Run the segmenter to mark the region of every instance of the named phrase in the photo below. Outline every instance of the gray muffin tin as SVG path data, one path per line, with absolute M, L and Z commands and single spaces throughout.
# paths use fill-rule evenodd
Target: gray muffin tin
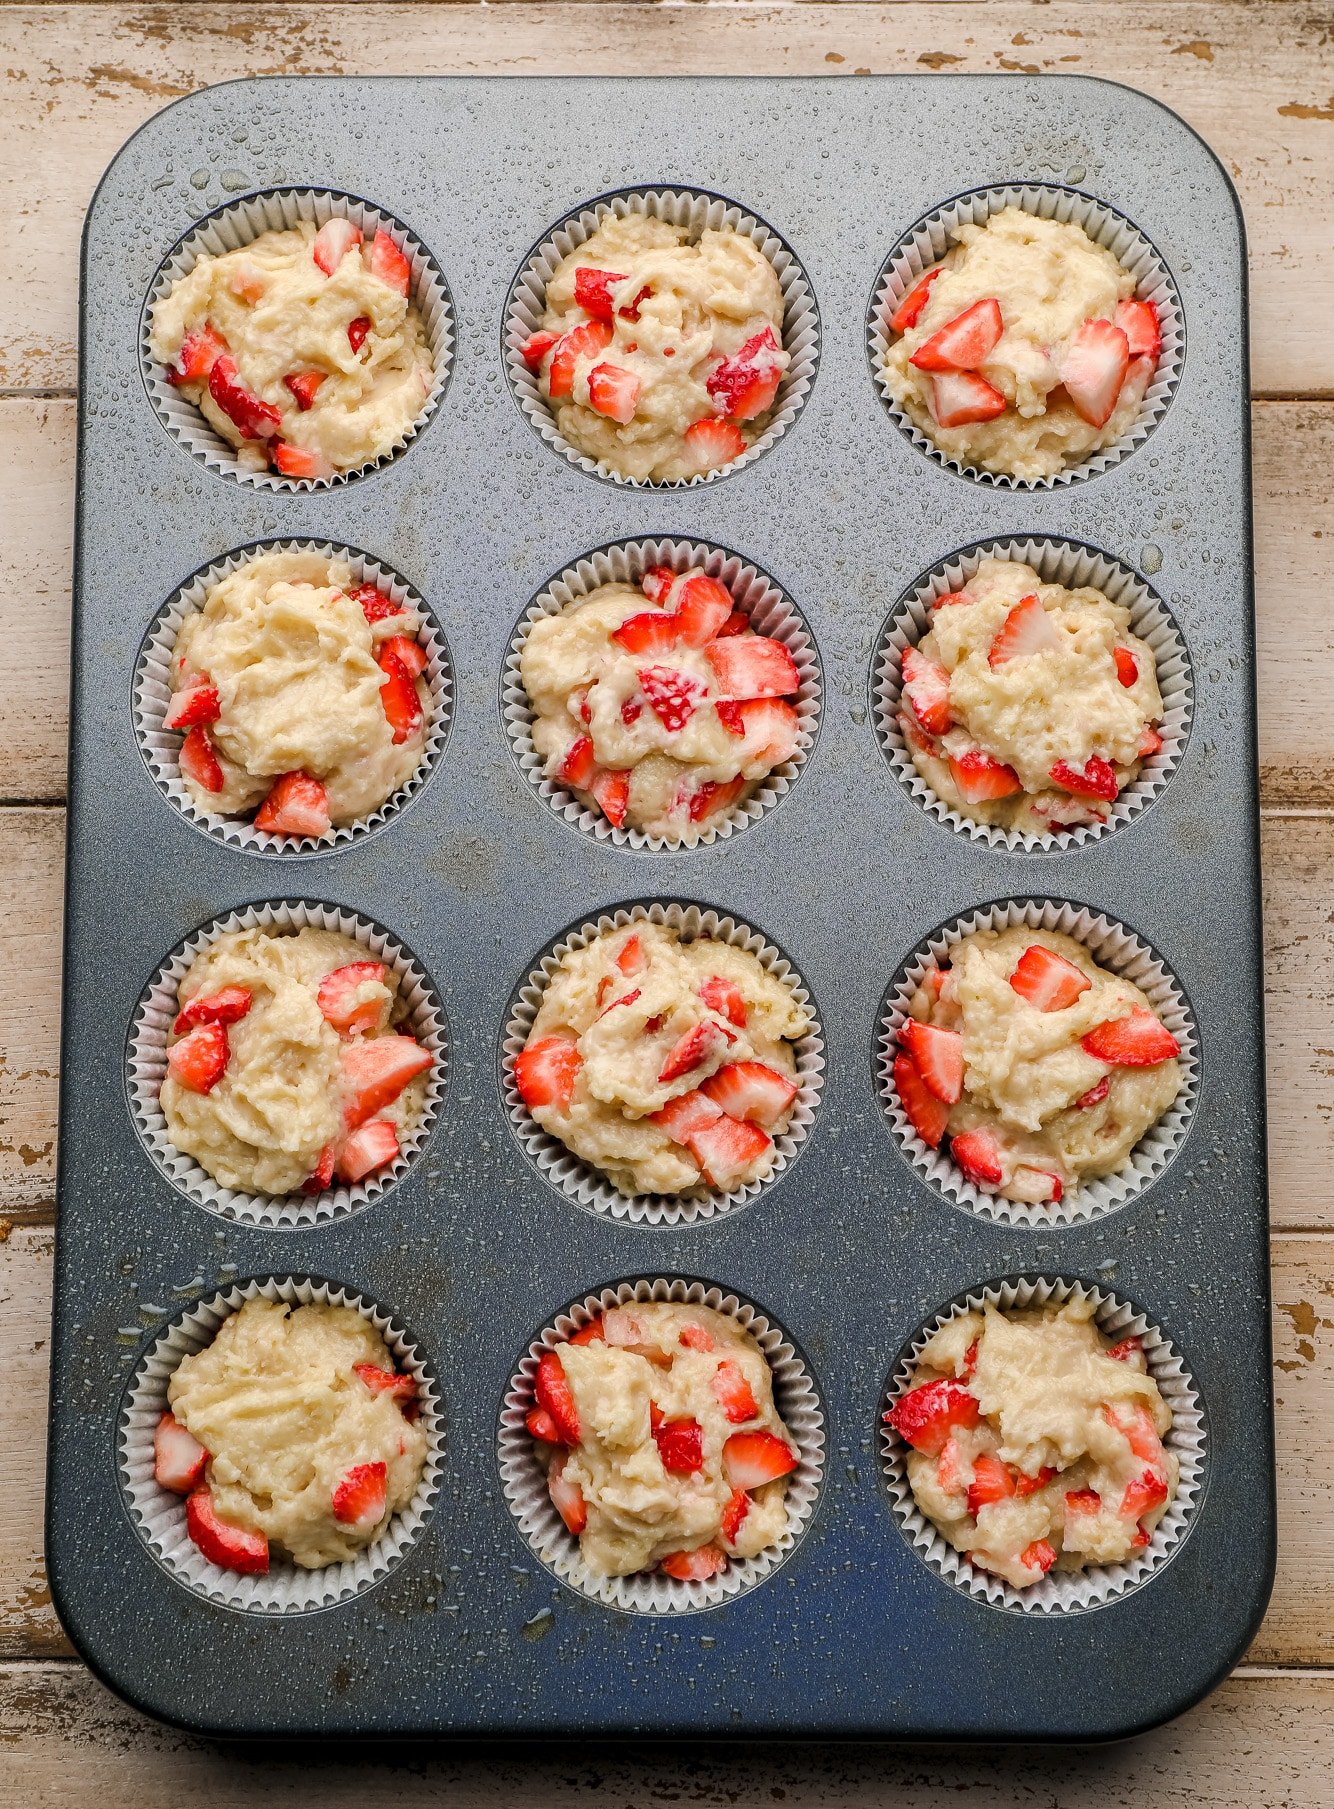
M 1124 1735 L 1179 1713 L 1211 1688 L 1246 1649 L 1271 1588 L 1274 1544 L 1243 232 L 1232 187 L 1212 152 L 1171 112 L 1134 92 L 1084 78 L 941 77 L 848 80 L 279 80 L 235 83 L 189 96 L 152 119 L 117 156 L 92 202 L 85 233 L 61 1119 L 48 1538 L 53 1597 L 69 1634 L 102 1679 L 146 1711 L 185 1726 L 231 1734 L 812 1736 L 1085 1740 Z M 621 1278 L 697 1276 L 754 1301 L 804 1353 L 823 1401 L 829 1443 L 822 1495 L 805 1537 L 777 1572 L 739 1599 L 692 1615 L 622 1614 L 564 1587 L 526 1545 L 501 1496 L 496 1423 L 506 1382 L 530 1340 L 572 1300 Z M 349 1601 L 306 1615 L 237 1612 L 188 1591 L 153 1557 L 130 1518 L 114 1440 L 128 1379 L 164 1324 L 234 1279 L 307 1274 L 358 1290 L 405 1325 L 438 1380 L 446 1433 L 439 1495 L 423 1535 L 385 1579 Z M 896 1525 L 878 1452 L 885 1384 L 924 1319 L 979 1284 L 1025 1275 L 1086 1279 L 1143 1310 L 1184 1356 L 1209 1425 L 1203 1497 L 1184 1541 L 1141 1588 L 1084 1613 L 1007 1613 L 941 1580 Z M 1199 1028 L 1199 1097 L 1188 1136 L 1167 1168 L 1119 1210 L 1084 1224 L 1043 1228 L 995 1224 L 945 1201 L 897 1148 L 874 1078 L 880 1002 L 913 948 L 955 915 L 1010 897 L 1070 898 L 1131 926 L 1171 965 Z M 237 1225 L 182 1198 L 144 1153 L 126 1102 L 126 1037 L 139 994 L 177 943 L 235 907 L 286 896 L 338 904 L 383 924 L 426 968 L 450 1024 L 450 1085 L 431 1139 L 406 1177 L 358 1212 L 299 1230 Z M 825 1095 L 799 1161 L 746 1208 L 689 1227 L 635 1227 L 577 1208 L 528 1163 L 502 1109 L 499 1045 L 511 991 L 561 933 L 623 901 L 696 900 L 750 923 L 789 956 L 816 1000 L 827 1046 Z M 1078 850 L 1025 856 L 983 847 L 923 812 L 890 769 L 870 719 L 871 662 L 885 619 L 921 573 L 960 545 L 1015 533 L 1083 539 L 1146 573 L 1174 613 L 1194 665 L 1196 718 L 1179 770 L 1136 820 Z M 167 596 L 208 561 L 267 537 L 317 537 L 367 550 L 419 588 L 445 629 L 458 699 L 448 745 L 428 783 L 379 833 L 311 858 L 260 858 L 198 832 L 156 787 L 134 741 L 130 692 L 143 636 Z M 590 548 L 639 535 L 676 535 L 732 549 L 774 577 L 806 616 L 822 662 L 825 702 L 819 739 L 791 793 L 740 836 L 679 854 L 619 850 L 562 821 L 523 778 L 498 702 L 507 646 L 531 597 Z M 1177 394 L 1148 441 L 1101 476 L 1031 493 L 968 481 L 923 456 L 889 419 L 867 363 L 866 309 L 887 251 L 917 219 L 960 191 L 1017 180 L 1068 183 L 1114 205 L 1154 242 L 1182 294 L 1188 342 Z M 208 471 L 156 419 L 137 364 L 139 316 L 159 263 L 205 212 L 239 194 L 291 185 L 344 189 L 398 215 L 440 261 L 458 317 L 455 363 L 442 406 L 400 456 L 359 480 L 315 493 L 269 493 Z M 681 490 L 621 487 L 582 473 L 540 441 L 515 404 L 501 352 L 505 298 L 530 249 L 565 214 L 603 193 L 648 184 L 714 190 L 768 221 L 801 258 L 821 311 L 823 351 L 806 406 L 773 449 L 734 476 Z

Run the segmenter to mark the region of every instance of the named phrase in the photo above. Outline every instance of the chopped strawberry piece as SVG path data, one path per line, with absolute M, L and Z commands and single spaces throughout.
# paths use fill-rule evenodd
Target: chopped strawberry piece
M 937 597 L 930 606 L 932 611 L 944 607 L 970 604 L 972 600 L 962 591 L 944 593 Z
M 1065 1514 L 1095 1514 L 1101 1511 L 1101 1498 L 1094 1489 L 1065 1492 Z
M 983 1453 L 974 1458 L 972 1481 L 967 1490 L 967 1502 L 969 1515 L 976 1518 L 982 1507 L 1016 1495 L 1016 1484 L 1010 1468 L 995 1455 Z
M 946 1493 L 958 1495 L 965 1493 L 972 1472 L 971 1463 L 967 1460 L 958 1439 L 952 1436 L 947 1441 L 937 1461 L 937 1478 L 941 1487 Z
M 746 724 L 742 704 L 732 700 L 721 700 L 715 706 L 717 715 L 724 728 L 730 733 L 740 738 L 746 734 Z
M 897 712 L 896 720 L 905 741 L 910 748 L 938 759 L 944 757 L 944 750 L 936 740 L 924 731 L 910 709 Z
M 373 626 L 378 622 L 403 613 L 404 605 L 394 601 L 392 597 L 370 584 L 364 584 L 351 592 L 352 600 L 361 606 L 369 624 Z
M 238 369 L 234 359 L 228 354 L 220 353 L 214 360 L 209 372 L 208 383 L 209 394 L 222 412 L 229 416 L 245 439 L 263 439 L 272 437 L 281 428 L 281 416 L 279 410 L 246 390 L 239 380 Z
M 200 682 L 174 693 L 164 719 L 164 728 L 173 731 L 180 731 L 216 721 L 221 713 L 219 691 L 205 676 Z
M 706 1327 L 695 1322 L 689 1322 L 680 1329 L 679 1341 L 684 1347 L 703 1353 L 711 1352 L 714 1348 L 714 1339 Z
M 746 443 L 738 428 L 731 422 L 711 417 L 707 417 L 687 427 L 683 439 L 696 473 L 703 474 L 726 465 L 742 455 L 746 449 Z
M 327 275 L 333 275 L 352 246 L 362 246 L 361 231 L 347 218 L 335 217 L 325 222 L 318 231 L 312 243 L 312 257 L 319 268 Z
M 742 1424 L 758 1416 L 758 1407 L 751 1387 L 737 1364 L 729 1359 L 719 1363 L 712 1379 L 712 1389 L 728 1421 L 734 1424 Z
M 219 1517 L 208 1489 L 202 1486 L 189 1495 L 186 1508 L 187 1530 L 190 1538 L 205 1558 L 223 1568 L 245 1574 L 266 1574 L 269 1567 L 269 1548 L 266 1536 L 225 1522 Z
M 629 802 L 630 776 L 628 770 L 598 771 L 591 782 L 589 789 L 608 821 L 615 827 L 620 828 L 624 824 Z
M 727 638 L 746 632 L 750 626 L 750 618 L 744 610 L 734 609 L 722 626 L 717 631 L 714 638 L 719 639 Z
M 1161 329 L 1156 305 L 1151 301 L 1134 298 L 1119 302 L 1115 315 L 1115 324 L 1126 335 L 1129 358 L 1134 359 L 1145 356 L 1156 360 L 1162 348 Z
M 580 790 L 588 790 L 597 771 L 593 742 L 589 736 L 580 736 L 572 743 L 566 753 L 557 775 L 566 784 Z
M 180 1010 L 173 1027 L 176 1034 L 180 1035 L 198 1024 L 232 1024 L 245 1017 L 251 1008 L 252 996 L 248 988 L 233 984 L 208 995 L 195 995 Z
M 642 304 L 653 295 L 652 286 L 646 284 L 640 288 L 629 304 L 621 307 L 618 311 L 621 318 L 636 322 L 640 319 Z M 674 348 L 666 348 L 664 356 L 674 355 Z
M 1096 427 L 1102 427 L 1113 413 L 1126 375 L 1130 357 L 1127 335 L 1120 327 L 1100 318 L 1084 322 L 1059 367 L 1059 375 L 1073 406 L 1082 419 Z
M 1010 977 L 1010 987 L 1037 1010 L 1044 1013 L 1067 1009 L 1091 987 L 1091 981 L 1075 964 L 1041 944 L 1033 944 L 1025 950 Z
M 1090 757 L 1082 770 L 1065 761 L 1058 761 L 1050 768 L 1050 777 L 1053 783 L 1079 797 L 1114 801 L 1120 791 L 1115 770 L 1108 761 L 1097 755 Z
M 301 1184 L 302 1193 L 313 1197 L 324 1191 L 331 1185 L 334 1173 L 336 1152 L 334 1143 L 328 1143 L 321 1151 L 316 1166 Z
M 392 654 L 414 679 L 425 671 L 428 662 L 426 652 L 418 641 L 406 635 L 398 634 L 388 637 L 383 643 L 380 651 Z
M 783 1073 L 759 1061 L 743 1061 L 726 1064 L 702 1084 L 702 1091 L 718 1105 L 727 1116 L 772 1128 L 790 1108 L 798 1093 L 798 1086 Z
M 563 1111 L 569 1108 L 576 1079 L 582 1064 L 574 1039 L 562 1036 L 549 1036 L 529 1045 L 514 1058 L 515 1083 L 529 1110 L 551 1106 Z
M 905 295 L 891 316 L 889 323 L 891 331 L 902 334 L 915 324 L 927 305 L 931 288 L 943 271 L 943 266 L 938 266 L 924 274 Z
M 681 624 L 675 614 L 662 611 L 651 611 L 633 615 L 625 619 L 612 633 L 610 638 L 627 651 L 635 654 L 660 652 L 680 644 Z
M 548 331 L 536 331 L 527 338 L 519 349 L 524 360 L 533 370 L 539 370 L 545 356 L 558 342 L 558 335 Z
M 664 1107 L 650 1115 L 651 1121 L 661 1126 L 677 1144 L 686 1144 L 694 1132 L 722 1116 L 721 1109 L 702 1091 L 702 1088 L 673 1098 Z
M 986 298 L 974 303 L 935 332 L 911 354 L 910 363 L 917 368 L 929 372 L 972 372 L 983 364 L 1001 338 L 1004 328 L 1000 304 L 993 298 Z
M 924 655 L 915 647 L 904 647 L 901 660 L 904 694 L 917 720 L 929 734 L 938 735 L 947 732 L 953 723 L 949 691 L 949 674 L 943 666 Z
M 1013 795 L 1022 790 L 1022 784 L 1014 769 L 979 749 L 970 749 L 959 756 L 950 755 L 948 760 L 951 776 L 963 799 L 969 803 L 982 803 Z
M 628 1348 L 642 1343 L 644 1339 L 644 1330 L 642 1322 L 636 1314 L 624 1307 L 616 1307 L 608 1310 L 603 1316 L 601 1322 L 602 1339 L 611 1347 Z
M 1112 1346 L 1105 1353 L 1109 1358 L 1119 1361 L 1130 1361 L 1143 1355 L 1143 1339 L 1137 1335 L 1132 1335 Z
M 773 404 L 784 368 L 781 349 L 771 327 L 767 326 L 750 338 L 734 353 L 717 364 L 706 380 L 706 389 L 722 414 L 734 420 L 748 420 L 760 415 Z
M 662 1571 L 677 1580 L 690 1581 L 706 1581 L 723 1569 L 726 1562 L 725 1554 L 715 1545 L 710 1543 L 689 1552 L 678 1552 L 665 1555 L 660 1562 Z
M 380 1520 L 385 1513 L 387 1502 L 387 1465 L 382 1461 L 352 1466 L 335 1485 L 332 1494 L 332 1510 L 334 1518 L 342 1524 L 365 1530 Z
M 701 572 L 692 572 L 686 578 L 680 589 L 675 612 L 679 627 L 679 639 L 690 647 L 703 647 L 714 638 L 733 613 L 733 600 L 730 592 L 718 581 Z
M 1164 1450 L 1152 1416 L 1142 1403 L 1123 1403 L 1116 1407 L 1104 1407 L 1103 1412 L 1106 1422 L 1123 1435 L 1135 1456 L 1161 1472 L 1163 1467 Z
M 993 419 L 1005 412 L 1008 405 L 1005 395 L 974 372 L 943 372 L 930 379 L 930 411 L 937 425 L 947 429 L 962 425 Z
M 358 1363 L 353 1366 L 354 1372 L 366 1387 L 374 1394 L 389 1394 L 400 1407 L 405 1408 L 415 1402 L 417 1394 L 416 1380 L 410 1375 L 384 1369 L 369 1363 Z
M 596 1316 L 568 1338 L 568 1342 L 574 1345 L 583 1346 L 604 1340 L 603 1317 Z
M 1098 1025 L 1081 1039 L 1081 1047 L 1089 1054 L 1112 1065 L 1137 1067 L 1155 1065 L 1180 1054 L 1180 1044 L 1155 1015 L 1143 1007 L 1135 1006 L 1128 1016 Z
M 376 661 L 386 676 L 380 691 L 382 707 L 392 732 L 392 740 L 397 745 L 406 742 L 421 728 L 424 718 L 421 702 L 413 673 L 394 651 L 392 638 L 380 648 L 376 655 Z
M 1168 1486 L 1164 1477 L 1151 1469 L 1146 1469 L 1141 1476 L 1128 1484 L 1123 1494 L 1119 1510 L 1121 1517 L 1138 1521 L 1149 1512 L 1165 1503 L 1168 1496 Z
M 1057 1553 L 1048 1540 L 1038 1540 L 1029 1544 L 1020 1555 L 1020 1562 L 1025 1568 L 1037 1570 L 1045 1575 L 1055 1564 Z
M 206 322 L 205 325 L 185 335 L 177 356 L 177 365 L 167 373 L 172 383 L 201 382 L 206 381 L 217 358 L 227 352 L 226 341 Z
M 200 1481 L 208 1460 L 208 1451 L 167 1411 L 162 1414 L 154 1433 L 154 1476 L 159 1485 L 180 1494 L 188 1495 Z
M 781 1438 L 769 1431 L 758 1430 L 737 1432 L 729 1436 L 724 1445 L 722 1455 L 723 1474 L 733 1489 L 751 1490 L 789 1474 L 796 1469 L 799 1461 L 798 1453 Z
M 637 933 L 631 933 L 623 942 L 615 957 L 616 965 L 623 974 L 630 977 L 642 971 L 645 965 L 642 942 Z
M 981 1127 L 951 1138 L 950 1154 L 969 1180 L 980 1186 L 999 1186 L 1003 1178 L 1003 1172 L 998 1144 L 989 1131 Z
M 1118 680 L 1124 688 L 1133 687 L 1138 677 L 1138 663 L 1134 654 L 1130 649 L 1118 646 L 1114 650 L 1114 658 Z
M 226 1030 L 222 1024 L 206 1024 L 196 1026 L 170 1048 L 167 1059 L 169 1072 L 178 1084 L 190 1091 L 202 1094 L 209 1093 L 225 1072 L 229 1056 L 229 1048 Z
M 577 364 L 580 359 L 595 359 L 610 343 L 613 337 L 613 328 L 608 322 L 591 320 L 574 328 L 560 339 L 552 355 L 548 371 L 548 386 L 551 399 L 558 400 L 571 396 Z
M 360 350 L 371 331 L 373 323 L 369 317 L 360 316 L 355 318 L 348 324 L 347 335 L 352 352 L 356 354 Z
M 1038 1169 L 1020 1163 L 1015 1169 L 1015 1182 L 1023 1187 L 1022 1198 L 1034 1204 L 1059 1203 L 1063 1196 L 1064 1184 L 1061 1176 L 1053 1171 Z
M 344 1182 L 354 1184 L 376 1170 L 395 1161 L 401 1152 L 394 1126 L 385 1120 L 374 1120 L 355 1129 L 345 1140 L 336 1160 L 337 1173 Z
M 747 1023 L 747 1012 L 743 996 L 735 983 L 721 976 L 714 975 L 707 978 L 698 989 L 699 996 L 708 1007 L 726 1018 L 738 1028 L 745 1028 Z
M 947 1106 L 956 1103 L 962 1095 L 964 1075 L 963 1037 L 960 1033 L 909 1018 L 902 1026 L 899 1036 L 926 1088 Z
M 1161 751 L 1164 744 L 1162 736 L 1153 725 L 1146 725 L 1142 733 L 1140 742 L 1137 749 L 1137 757 L 1143 759 L 1155 755 Z
M 574 1446 L 580 1442 L 581 1428 L 572 1390 L 557 1352 L 548 1350 L 539 1359 L 534 1382 L 534 1391 L 537 1404 L 550 1414 L 560 1433 L 561 1442 Z
M 663 566 L 655 566 L 647 569 L 642 575 L 640 581 L 640 588 L 650 600 L 665 605 L 671 589 L 677 578 L 677 574 L 670 568 Z
M 735 707 L 739 708 L 746 744 L 742 754 L 748 760 L 763 760 L 772 767 L 783 764 L 796 754 L 799 737 L 799 719 L 795 707 L 781 699 L 765 697 L 743 700 Z M 725 704 L 715 706 L 721 719 Z
M 189 730 L 181 747 L 179 762 L 182 772 L 203 790 L 214 793 L 224 790 L 225 780 L 222 768 L 216 756 L 212 742 L 205 727 L 198 725 Z
M 976 1370 L 980 1348 L 980 1338 L 975 1338 L 965 1352 L 963 1372 L 966 1378 L 971 1378 Z
M 315 371 L 294 372 L 284 377 L 283 382 L 292 394 L 303 412 L 309 410 L 313 403 L 319 387 L 325 380 L 327 373 Z
M 395 1100 L 416 1076 L 429 1070 L 434 1060 L 432 1053 L 405 1035 L 390 1035 L 349 1042 L 340 1051 L 340 1072 L 344 1101 L 344 1119 L 349 1130 L 363 1124 Z
M 388 1001 L 377 997 L 359 1000 L 356 995 L 370 983 L 383 983 L 386 971 L 383 962 L 357 962 L 333 970 L 321 981 L 317 993 L 317 1002 L 322 1015 L 339 1033 L 347 1036 L 382 1029 Z
M 587 1525 L 587 1506 L 581 1491 L 576 1483 L 565 1476 L 569 1453 L 562 1452 L 554 1458 L 548 1470 L 547 1479 L 550 1498 L 567 1529 L 573 1536 L 578 1537 Z
M 525 1427 L 533 1438 L 547 1443 L 558 1444 L 562 1442 L 559 1430 L 554 1419 L 544 1408 L 534 1408 L 525 1417 Z
M 640 378 L 624 367 L 608 362 L 601 362 L 593 367 L 588 378 L 590 404 L 595 411 L 621 424 L 627 424 L 633 419 L 641 386 Z
M 896 1089 L 905 1112 L 915 1132 L 932 1149 L 938 1147 L 947 1127 L 949 1116 L 949 1107 L 926 1084 L 914 1061 L 905 1051 L 899 1051 L 895 1057 L 893 1070 Z
M 732 1493 L 723 1510 L 720 1525 L 721 1535 L 729 1545 L 735 1546 L 739 1533 L 751 1506 L 751 1497 L 745 1490 L 735 1489 Z
M 800 674 L 787 648 L 779 641 L 763 636 L 744 635 L 713 642 L 704 649 L 705 657 L 714 673 L 717 689 L 726 698 L 746 700 L 779 697 L 796 694 L 800 686 Z
M 411 267 L 407 256 L 390 235 L 382 229 L 376 230 L 371 246 L 369 264 L 370 274 L 406 297 L 411 287 Z
M 1022 1498 L 1037 1492 L 1043 1488 L 1057 1476 L 1058 1472 L 1056 1468 L 1051 1466 L 1043 1466 L 1036 1475 L 1031 1476 L 1019 1471 L 1014 1472 L 1015 1494 Z
M 315 480 L 331 477 L 335 474 L 335 467 L 321 454 L 276 440 L 271 449 L 272 460 L 276 469 L 283 475 L 296 479 Z
M 735 1039 L 733 1033 L 713 1019 L 707 1019 L 694 1026 L 680 1037 L 669 1053 L 658 1076 L 659 1082 L 666 1085 L 721 1055 Z
M 703 1469 L 703 1434 L 701 1425 L 692 1418 L 665 1420 L 654 1430 L 654 1437 L 664 1469 L 670 1473 L 684 1475 L 698 1474 Z
M 693 822 L 700 822 L 712 813 L 730 810 L 745 791 L 747 782 L 743 776 L 725 783 L 706 781 L 690 794 L 688 809 L 689 818 Z
M 752 1177 L 760 1162 L 773 1147 L 771 1137 L 758 1126 L 723 1115 L 694 1130 L 686 1140 L 686 1146 L 700 1166 L 705 1179 L 711 1186 L 727 1192 Z
M 941 1378 L 920 1385 L 905 1392 L 884 1415 L 885 1421 L 912 1447 L 929 1455 L 940 1455 L 954 1429 L 972 1427 L 979 1423 L 980 1409 L 977 1398 L 957 1381 Z
M 988 656 L 988 663 L 993 670 L 1011 660 L 1059 647 L 1060 635 L 1036 594 L 1029 594 L 1012 608 L 992 643 Z
M 280 775 L 254 817 L 254 825 L 260 831 L 276 835 L 320 837 L 328 833 L 331 827 L 327 795 L 322 782 L 301 771 Z
M 1088 1109 L 1101 1103 L 1106 1099 L 1110 1091 L 1110 1076 L 1104 1076 L 1101 1080 L 1074 1101 L 1071 1109 Z
M 613 318 L 613 302 L 610 292 L 612 286 L 626 280 L 624 274 L 588 267 L 576 268 L 574 279 L 575 302 L 593 318 L 610 323 Z
M 704 694 L 699 681 L 682 672 L 667 667 L 651 666 L 640 670 L 639 681 L 647 702 L 668 732 L 678 732 L 686 725 Z
M 1142 1549 L 1150 1543 L 1150 1533 L 1141 1523 L 1130 1542 L 1131 1549 Z

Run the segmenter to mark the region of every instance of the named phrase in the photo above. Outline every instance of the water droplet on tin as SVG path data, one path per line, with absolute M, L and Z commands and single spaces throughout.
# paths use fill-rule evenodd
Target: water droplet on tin
M 1162 568 L 1163 556 L 1161 548 L 1153 543 L 1148 543 L 1142 548 L 1140 558 L 1140 565 L 1143 572 L 1150 575 L 1155 574 Z
M 212 178 L 212 173 L 206 169 L 199 169 L 192 173 L 190 177 L 191 186 L 198 190 L 202 190 L 208 186 Z
M 544 1609 L 523 1624 L 522 1633 L 525 1640 L 535 1643 L 543 1638 L 554 1629 L 554 1615 L 550 1609 Z

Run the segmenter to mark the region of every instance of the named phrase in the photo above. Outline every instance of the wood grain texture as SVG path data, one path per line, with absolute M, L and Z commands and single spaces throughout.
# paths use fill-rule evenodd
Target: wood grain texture
M 1017 71 L 1090 74 L 1129 82 L 1172 105 L 1215 147 L 1237 184 L 1247 213 L 1254 287 L 1253 359 L 1257 387 L 1263 394 L 1334 394 L 1334 346 L 1324 324 L 1334 267 L 1334 111 L 1328 65 L 1329 17 L 1303 0 L 1220 6 L 1207 0 L 1126 0 L 1092 7 L 1084 0 L 992 0 L 974 5 L 916 0 L 874 6 L 847 0 L 840 5 L 563 6 L 191 4 L 7 6 L 0 10 L 0 67 L 6 70 L 7 102 L 0 119 L 0 210 L 15 232 L 14 253 L 27 276 L 0 322 L 0 387 L 53 388 L 73 382 L 78 232 L 95 181 L 120 144 L 154 111 L 197 86 L 247 75 L 315 73 L 704 73 L 730 70 L 755 74 Z M 200 195 L 201 212 L 223 199 L 215 179 Z

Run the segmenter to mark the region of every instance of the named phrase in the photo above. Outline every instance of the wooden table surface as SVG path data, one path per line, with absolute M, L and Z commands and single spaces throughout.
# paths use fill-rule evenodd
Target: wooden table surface
M 1334 11 L 1294 0 L 929 0 L 692 4 L 9 4 L 0 0 L 0 211 L 11 240 L 0 320 L 0 712 L 0 1436 L 0 1809 L 89 1803 L 167 1809 L 193 1797 L 219 1808 L 450 1801 L 459 1805 L 697 1804 L 936 1805 L 961 1793 L 987 1807 L 1153 1804 L 1154 1809 L 1313 1809 L 1334 1804 L 1334 1519 L 1329 1508 L 1334 1457 L 1334 899 L 1334 154 Z M 521 1751 L 454 1757 L 379 1748 L 344 1757 L 224 1748 L 158 1728 L 108 1694 L 75 1659 L 51 1608 L 42 1559 L 43 1455 L 52 1247 L 66 701 L 75 425 L 77 253 L 82 216 L 100 173 L 123 140 L 159 107 L 199 86 L 248 75 L 307 73 L 624 73 L 1072 71 L 1118 78 L 1166 100 L 1207 138 L 1229 166 L 1245 206 L 1251 249 L 1254 467 L 1264 848 L 1281 1563 L 1272 1605 L 1247 1660 L 1213 1697 L 1174 1725 L 1126 1746 L 1087 1752 L 796 1748 Z

